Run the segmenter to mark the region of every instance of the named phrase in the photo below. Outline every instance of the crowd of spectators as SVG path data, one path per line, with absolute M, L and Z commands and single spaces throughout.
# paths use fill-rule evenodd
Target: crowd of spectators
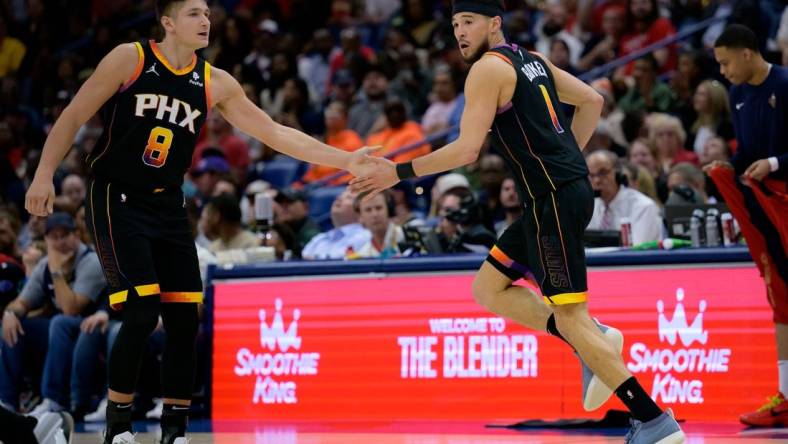
M 24 192 L 32 179 L 48 130 L 101 58 L 118 43 L 160 36 L 151 0 L 0 1 L 0 311 L 9 306 L 19 319 L 3 319 L 3 356 L 21 356 L 18 344 L 46 350 L 28 331 L 53 331 L 60 355 L 41 353 L 43 373 L 23 373 L 21 359 L 9 381 L 25 380 L 26 384 L 0 387 L 0 403 L 20 409 L 19 387 L 30 389 L 21 407 L 43 398 L 52 406 L 85 413 L 96 407 L 103 385 L 82 386 L 77 375 L 93 375 L 98 369 L 77 368 L 86 355 L 105 356 L 107 348 L 90 341 L 95 331 L 111 338 L 113 322 L 85 223 L 86 157 L 94 148 L 104 125 L 99 114 L 81 128 L 72 148 L 55 176 L 57 218 L 41 219 L 23 211 Z M 617 230 L 623 218 L 631 220 L 635 243 L 656 240 L 668 235 L 663 219 L 665 205 L 710 203 L 720 198 L 699 168 L 715 160 L 727 160 L 736 148 L 726 87 L 710 52 L 726 23 L 738 21 L 760 31 L 763 55 L 775 64 L 788 60 L 788 11 L 780 0 L 510 0 L 504 21 L 507 40 L 540 51 L 561 69 L 580 75 L 715 16 L 721 19 L 684 39 L 587 81 L 606 99 L 603 115 L 586 150 L 591 182 L 598 195 L 590 229 Z M 468 66 L 461 60 L 452 32 L 449 0 L 211 0 L 211 43 L 200 55 L 239 80 L 249 98 L 277 120 L 347 151 L 366 145 L 382 145 L 378 153 L 402 162 L 427 153 L 456 137 L 464 101 L 462 90 Z M 485 146 L 477 162 L 445 175 L 406 182 L 366 202 L 343 187 L 350 177 L 328 167 L 306 165 L 285 157 L 232 128 L 217 112 L 208 117 L 183 187 L 203 268 L 227 250 L 272 247 L 277 260 L 389 257 L 428 252 L 484 252 L 523 209 L 502 158 Z M 261 193 L 272 198 L 274 217 L 265 235 L 256 234 L 255 196 Z M 71 367 L 70 381 L 60 370 Z

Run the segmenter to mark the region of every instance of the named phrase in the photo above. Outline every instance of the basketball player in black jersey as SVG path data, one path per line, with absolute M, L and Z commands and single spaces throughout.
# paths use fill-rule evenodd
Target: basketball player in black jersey
M 658 407 L 626 368 L 620 355 L 623 339 L 617 330 L 597 323 L 590 317 L 587 308 L 586 270 L 582 236 L 592 214 L 594 197 L 581 149 L 589 140 L 600 116 L 603 100 L 592 88 L 553 65 L 543 56 L 506 43 L 501 30 L 502 6 L 498 0 L 458 0 L 454 2 L 453 25 L 463 59 L 472 64 L 465 86 L 466 101 L 458 140 L 434 152 L 406 163 L 396 164 L 385 159 L 375 158 L 376 170 L 372 175 L 352 180 L 355 190 L 370 193 L 369 197 L 403 179 L 446 171 L 474 162 L 486 136 L 491 133 L 494 147 L 506 160 L 518 184 L 518 190 L 525 203 L 524 215 L 507 229 L 493 248 L 473 282 L 473 294 L 480 304 L 527 327 L 548 332 L 570 344 L 580 356 L 584 373 L 583 403 L 587 410 L 598 408 L 615 392 L 634 416 L 633 427 L 626 440 L 631 443 L 681 443 L 685 436 L 671 415 Z M 526 288 L 511 285 L 521 277 L 533 281 L 541 288 L 543 300 Z M 563 115 L 558 100 L 574 105 L 577 109 L 570 127 Z
M 122 308 L 123 323 L 110 356 L 106 443 L 116 444 L 135 443 L 131 428 L 131 405 L 143 349 L 161 314 L 167 338 L 162 367 L 164 409 L 161 419 L 163 444 L 186 444 L 185 432 L 194 376 L 194 343 L 198 325 L 198 305 L 202 300 L 202 289 L 196 254 L 180 186 L 191 161 L 196 139 L 208 112 L 214 107 L 231 124 L 277 150 L 298 159 L 347 170 L 356 175 L 366 174 L 368 147 L 351 153 L 327 146 L 298 131 L 279 125 L 247 99 L 240 85 L 232 76 L 197 57 L 195 51 L 209 45 L 209 8 L 205 0 L 157 0 L 157 15 L 166 34 L 162 42 L 146 41 L 120 45 L 107 54 L 54 125 L 44 146 L 41 161 L 26 197 L 26 209 L 33 215 L 44 216 L 52 212 L 54 199 L 53 174 L 70 147 L 78 129 L 103 106 L 105 129 L 101 139 L 88 159 L 91 175 L 86 214 L 111 292 L 110 301 L 114 308 Z

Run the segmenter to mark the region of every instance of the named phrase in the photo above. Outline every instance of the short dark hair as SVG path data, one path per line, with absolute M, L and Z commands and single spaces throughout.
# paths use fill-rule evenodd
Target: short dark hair
M 759 52 L 759 48 L 758 39 L 755 33 L 749 28 L 740 24 L 732 24 L 725 28 L 725 29 L 715 42 L 714 48 L 723 47 L 738 49 L 749 49 L 756 52 Z
M 163 15 L 167 15 L 171 14 L 171 8 L 176 4 L 186 0 L 155 0 L 155 9 L 157 21 L 160 21 Z
M 225 193 L 214 197 L 209 201 L 208 205 L 212 207 L 220 216 L 221 221 L 240 225 L 242 216 L 239 201 L 235 196 Z

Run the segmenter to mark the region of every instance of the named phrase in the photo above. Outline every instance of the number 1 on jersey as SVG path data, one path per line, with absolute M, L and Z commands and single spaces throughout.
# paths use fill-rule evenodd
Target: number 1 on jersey
M 560 124 L 558 117 L 549 95 L 547 90 L 544 85 L 538 85 L 543 95 L 545 101 L 548 108 L 549 113 L 556 131 L 560 134 L 564 132 L 564 130 Z
M 143 154 L 142 160 L 145 164 L 156 168 L 160 168 L 165 164 L 171 144 L 172 144 L 173 134 L 172 130 L 158 126 L 151 130 L 146 148 Z

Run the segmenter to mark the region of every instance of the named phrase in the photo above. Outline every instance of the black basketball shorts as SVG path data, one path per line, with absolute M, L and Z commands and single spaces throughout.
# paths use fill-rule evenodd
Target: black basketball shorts
M 557 190 L 528 203 L 523 215 L 504 232 L 491 250 L 486 260 L 513 281 L 525 278 L 539 287 L 546 303 L 550 305 L 558 305 L 585 302 L 587 298 L 587 281 L 583 235 L 593 213 L 594 200 L 593 191 L 587 178 L 581 178 L 561 185 Z
M 201 303 L 203 298 L 202 286 L 196 250 L 181 190 L 177 189 L 170 190 L 144 191 L 94 178 L 89 181 L 86 202 L 86 223 L 95 243 L 106 279 L 110 288 L 110 306 L 117 310 L 125 303 L 132 303 L 139 298 L 160 298 L 160 302 L 185 303 Z

